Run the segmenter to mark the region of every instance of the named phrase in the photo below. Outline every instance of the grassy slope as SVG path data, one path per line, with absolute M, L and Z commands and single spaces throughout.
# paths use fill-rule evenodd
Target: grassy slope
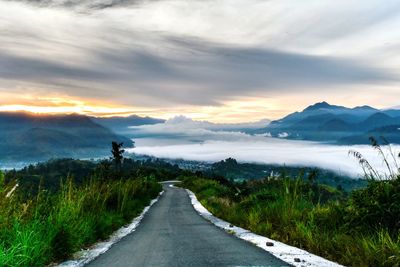
M 19 194 L 17 189 L 10 196 L 14 183 L 5 184 L 0 178 L 0 266 L 43 266 L 53 261 L 58 261 L 69 257 L 72 253 L 97 241 L 104 238 L 139 214 L 160 191 L 162 187 L 153 180 L 138 178 L 103 182 L 92 180 L 78 186 L 71 180 L 64 184 L 59 191 L 50 193 L 43 190 L 33 198 L 26 199 Z
M 302 248 L 327 258 L 349 266 L 400 266 L 400 237 L 399 233 L 400 209 L 400 178 L 390 182 L 373 182 L 365 189 L 356 190 L 348 199 L 341 192 L 329 187 L 313 185 L 299 180 L 283 179 L 258 181 L 241 184 L 235 184 L 222 180 L 217 181 L 192 176 L 184 178 L 184 185 L 195 192 L 202 204 L 218 217 L 262 235 Z

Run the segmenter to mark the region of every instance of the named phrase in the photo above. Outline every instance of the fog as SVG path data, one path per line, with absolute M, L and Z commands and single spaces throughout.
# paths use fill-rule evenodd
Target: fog
M 382 159 L 372 147 L 364 145 L 348 146 L 342 146 L 304 141 L 295 141 L 268 137 L 267 133 L 263 136 L 252 136 L 241 132 L 209 130 L 198 127 L 190 128 L 186 122 L 182 128 L 176 123 L 173 127 L 168 123 L 151 126 L 143 126 L 135 129 L 137 137 L 135 139 L 136 147 L 128 152 L 163 158 L 216 162 L 232 156 L 240 162 L 244 162 L 285 165 L 290 166 L 308 166 L 317 167 L 334 171 L 340 174 L 349 175 L 353 177 L 360 177 L 364 173 L 357 160 L 353 156 L 349 155 L 349 151 L 358 151 L 380 172 L 384 173 L 386 169 Z M 400 150 L 400 145 L 392 146 L 393 152 L 397 155 Z M 394 164 L 390 157 L 388 148 L 383 148 L 393 166 Z
M 145 138 L 145 144 L 155 144 L 169 140 L 169 141 L 178 139 L 180 143 L 193 142 L 201 142 L 213 140 L 233 141 L 255 139 L 250 136 L 242 132 L 246 130 L 258 129 L 266 127 L 269 123 L 267 119 L 254 122 L 226 124 L 212 123 L 205 121 L 196 121 L 183 116 L 177 116 L 163 123 L 151 125 L 131 126 L 130 128 L 134 136 L 138 138 Z M 154 141 L 148 142 L 149 138 L 157 138 L 157 141 L 153 142 Z

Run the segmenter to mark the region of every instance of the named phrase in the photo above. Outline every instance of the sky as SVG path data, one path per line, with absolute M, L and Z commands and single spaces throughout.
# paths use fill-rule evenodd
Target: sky
M 333 104 L 355 106 L 368 104 L 378 108 L 398 106 L 400 97 L 400 52 L 400 6 L 397 0 L 348 0 L 344 1 L 314 0 L 297 1 L 287 0 L 161 0 L 157 1 L 143 0 L 0 0 L 0 111 L 25 110 L 36 112 L 73 112 L 103 116 L 115 114 L 127 115 L 132 113 L 168 119 L 181 114 L 195 119 L 226 123 L 256 121 L 262 119 L 276 119 L 313 103 L 325 100 Z

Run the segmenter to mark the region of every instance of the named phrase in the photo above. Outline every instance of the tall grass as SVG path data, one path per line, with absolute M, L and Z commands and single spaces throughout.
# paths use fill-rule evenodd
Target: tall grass
M 400 221 L 400 178 L 382 181 L 371 181 L 367 187 L 353 192 L 351 196 L 347 198 L 338 190 L 322 185 L 313 184 L 297 179 L 282 178 L 278 179 L 266 179 L 261 181 L 238 184 L 224 185 L 217 181 L 192 176 L 184 178 L 184 185 L 194 191 L 202 204 L 210 210 L 213 214 L 239 226 L 249 229 L 254 232 L 307 250 L 327 258 L 348 266 L 400 266 L 400 237 L 399 233 Z
M 99 240 L 105 238 L 116 229 L 130 221 L 135 216 L 156 196 L 161 189 L 160 185 L 153 180 L 133 179 L 103 182 L 92 180 L 80 186 L 75 185 L 71 178 L 66 181 L 58 192 L 52 193 L 42 190 L 33 198 L 27 198 L 19 193 L 15 183 L 5 184 L 4 180 L 0 179 L 1 183 L 0 188 L 0 266 L 43 266 L 52 262 L 65 259 L 75 252 Z

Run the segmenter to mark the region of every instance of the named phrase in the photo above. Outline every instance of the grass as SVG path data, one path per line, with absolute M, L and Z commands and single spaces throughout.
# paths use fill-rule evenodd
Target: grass
M 161 186 L 155 181 L 151 179 L 131 179 L 107 181 L 101 181 L 92 180 L 78 186 L 70 179 L 62 185 L 60 190 L 56 192 L 50 192 L 42 190 L 33 198 L 24 197 L 18 190 L 15 183 L 5 183 L 2 174 L 0 174 L 0 266 L 42 266 L 68 258 L 75 252 L 99 240 L 107 238 L 111 233 L 138 215 L 161 190 Z
M 193 176 L 183 178 L 185 186 L 195 192 L 201 203 L 216 216 L 237 225 L 257 233 L 288 244 L 305 249 L 321 256 L 348 266 L 400 266 L 400 237 L 399 233 L 400 221 L 400 177 L 392 180 L 370 182 L 366 188 L 354 191 L 349 197 L 342 192 L 323 185 L 317 185 L 298 179 L 280 178 L 237 184 L 226 181 L 219 181 Z

